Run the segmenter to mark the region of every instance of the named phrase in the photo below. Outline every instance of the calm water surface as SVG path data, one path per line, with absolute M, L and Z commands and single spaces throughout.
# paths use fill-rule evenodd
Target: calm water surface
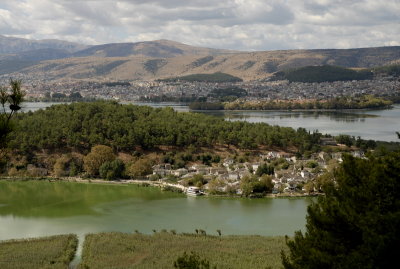
M 187 197 L 183 195 L 169 192 L 163 192 L 157 188 L 141 187 L 133 185 L 111 185 L 38 181 L 16 182 L 0 181 L 0 240 L 15 238 L 23 238 L 57 234 L 76 233 L 82 238 L 84 234 L 105 231 L 112 231 L 131 232 L 137 230 L 143 233 L 152 233 L 152 230 L 174 229 L 178 232 L 193 232 L 197 229 L 202 229 L 215 235 L 218 228 L 225 234 L 292 235 L 295 230 L 303 229 L 305 224 L 306 207 L 312 201 L 308 198 L 286 199 L 242 199 Z
M 385 141 L 398 141 L 396 133 L 400 128 L 400 105 L 395 105 L 393 109 L 383 110 L 329 111 L 331 112 L 323 111 L 197 111 L 201 113 L 222 117 L 228 120 L 241 120 L 251 122 L 263 122 L 268 124 L 296 128 L 303 127 L 310 131 L 317 130 L 322 133 L 331 135 L 346 134 L 354 136 L 359 136 L 365 139 L 369 139 Z M 148 105 L 154 107 L 173 107 L 176 111 L 185 112 L 189 111 L 188 105 L 176 103 L 134 103 L 140 105 Z M 24 103 L 24 111 L 32 110 L 32 111 L 55 104 L 56 103 Z

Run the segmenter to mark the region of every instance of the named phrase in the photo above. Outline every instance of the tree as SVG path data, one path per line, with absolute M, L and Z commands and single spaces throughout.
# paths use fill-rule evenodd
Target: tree
M 271 175 L 274 174 L 274 166 L 269 166 L 268 164 L 264 163 L 265 164 L 261 164 L 257 169 L 255 174 L 258 176 L 261 176 L 265 174 L 267 175 Z
M 200 258 L 196 253 L 192 252 L 188 255 L 185 251 L 182 256 L 178 257 L 176 261 L 174 261 L 174 268 L 183 269 L 211 269 L 209 261 Z
M 83 158 L 84 164 L 84 168 L 86 172 L 90 175 L 95 176 L 99 174 L 99 169 L 105 162 L 110 161 L 114 161 L 115 157 L 114 153 L 111 147 L 103 145 L 97 145 L 93 147 L 92 146 L 91 152 Z
M 23 101 L 23 98 L 25 94 L 21 89 L 21 80 L 15 80 L 11 79 L 10 82 L 9 88 L 2 86 L 0 88 L 0 102 L 2 107 L 2 111 L 0 113 L 0 150 L 5 148 L 6 141 L 8 134 L 12 131 L 11 120 L 15 113 L 21 109 L 20 105 Z
M 152 164 L 151 160 L 144 158 L 142 158 L 131 164 L 128 170 L 128 174 L 132 177 L 138 177 L 145 176 L 152 173 Z
M 348 135 L 344 135 L 342 134 L 340 135 L 339 135 L 335 138 L 337 142 L 337 143 L 347 145 L 345 146 L 351 147 L 353 143 L 353 142 L 352 138 Z
M 255 183 L 254 188 L 254 192 L 265 193 L 271 193 L 274 186 L 273 182 L 272 181 L 272 177 L 264 174 L 264 175 L 260 177 L 258 182 Z
M 332 180 L 324 184 L 323 189 L 325 196 L 320 196 L 317 202 L 308 207 L 306 230 L 305 235 L 300 231 L 296 232 L 293 240 L 286 240 L 290 251 L 289 256 L 282 252 L 282 259 L 285 269 L 311 268 L 390 268 L 397 263 L 397 256 L 400 243 L 400 186 L 400 152 L 392 152 L 380 157 L 371 157 L 367 159 L 360 159 L 345 155 L 342 165 L 334 171 Z
M 116 159 L 112 161 L 107 161 L 102 164 L 99 169 L 99 173 L 101 178 L 104 178 L 108 180 L 113 180 L 122 177 L 125 167 L 124 163 L 119 159 Z
M 66 176 L 68 175 L 67 166 L 71 159 L 64 155 L 62 156 L 56 160 L 56 161 L 53 168 L 54 174 L 57 177 L 61 177 Z

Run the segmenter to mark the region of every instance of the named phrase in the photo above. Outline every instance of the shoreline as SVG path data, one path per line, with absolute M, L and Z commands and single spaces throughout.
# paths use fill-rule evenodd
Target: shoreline
M 136 185 L 148 187 L 148 186 L 155 187 L 163 189 L 166 187 L 170 187 L 182 190 L 182 194 L 185 194 L 186 187 L 182 185 L 158 181 L 140 180 L 128 179 L 130 180 L 117 180 L 111 181 L 99 179 L 84 179 L 77 177 L 67 177 L 63 178 L 49 177 L 0 177 L 0 181 L 13 181 L 11 182 L 20 181 L 35 181 L 64 182 L 77 183 L 110 185 Z M 220 198 L 231 198 L 252 199 L 275 198 L 297 198 L 316 197 L 324 194 L 321 193 L 308 194 L 302 193 L 294 193 L 274 194 L 270 193 L 262 196 L 250 197 L 244 197 L 239 195 L 217 194 L 216 195 L 210 194 L 206 194 L 199 197 Z M 170 190 L 166 191 L 174 192 Z
M 309 112 L 307 111 L 316 112 L 330 112 L 343 111 L 341 112 L 352 111 L 387 110 L 393 109 L 396 105 L 400 105 L 400 103 L 394 103 L 388 106 L 374 107 L 359 108 L 327 109 L 314 109 L 316 108 L 310 109 L 214 109 L 189 109 L 190 102 L 176 102 L 168 101 L 164 102 L 146 101 L 138 101 L 116 100 L 112 100 L 119 102 L 117 103 L 139 105 L 144 104 L 162 104 L 167 105 L 167 104 L 180 106 L 184 107 L 187 106 L 189 110 L 188 112 L 209 111 L 216 111 L 220 112 L 227 111 L 241 111 L 248 112 L 252 111 L 257 112 Z M 63 104 L 75 102 L 92 102 L 101 100 L 102 101 L 110 101 L 105 99 L 95 99 L 97 100 L 85 101 L 54 101 L 32 100 L 28 100 L 25 102 L 36 103 L 46 103 Z

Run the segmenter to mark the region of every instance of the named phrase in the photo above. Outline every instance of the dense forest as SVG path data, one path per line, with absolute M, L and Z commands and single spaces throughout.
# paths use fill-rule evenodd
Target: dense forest
M 291 82 L 306 82 L 310 83 L 315 82 L 326 82 L 339 81 L 360 80 L 373 79 L 373 73 L 369 70 L 356 71 L 351 69 L 336 66 L 324 65 L 322 66 L 308 66 L 294 69 L 290 69 L 278 72 L 273 75 L 272 80 L 288 80 Z
M 393 64 L 395 65 L 390 65 L 374 68 L 373 71 L 376 74 L 388 75 L 393 76 L 400 76 L 400 64 Z
M 173 146 L 184 147 L 192 145 L 198 147 L 211 147 L 218 144 L 228 146 L 234 146 L 245 149 L 254 149 L 260 146 L 293 147 L 301 151 L 308 150 L 319 145 L 320 133 L 311 134 L 304 129 L 295 130 L 291 128 L 274 126 L 263 123 L 231 122 L 215 117 L 194 113 L 179 113 L 170 108 L 153 108 L 145 106 L 124 105 L 113 102 L 98 101 L 91 103 L 77 103 L 57 105 L 43 110 L 19 114 L 16 118 L 16 129 L 10 137 L 9 147 L 26 152 L 44 149 L 54 149 L 71 148 L 79 150 L 87 150 L 96 145 L 109 145 L 117 151 L 130 151 L 138 147 L 145 149 L 151 149 L 160 146 Z

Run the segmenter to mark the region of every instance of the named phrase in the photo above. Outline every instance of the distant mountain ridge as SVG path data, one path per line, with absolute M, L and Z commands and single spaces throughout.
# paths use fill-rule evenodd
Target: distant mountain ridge
M 177 77 L 195 74 L 209 74 L 221 72 L 247 80 L 264 79 L 269 77 L 275 72 L 299 67 L 319 65 L 333 65 L 351 68 L 367 68 L 387 65 L 400 62 L 400 46 L 371 48 L 343 49 L 291 50 L 246 52 L 196 47 L 168 40 L 161 40 L 130 43 L 114 43 L 92 46 L 88 46 L 67 42 L 50 40 L 47 44 L 51 47 L 39 47 L 38 42 L 43 46 L 47 42 L 43 41 L 33 41 L 32 45 L 19 46 L 18 49 L 31 48 L 35 49 L 0 55 L 0 74 L 11 74 L 16 72 L 45 77 L 50 80 L 83 80 L 153 80 Z M 0 36 L 0 51 L 12 51 L 1 46 L 4 37 Z M 15 38 L 5 38 L 12 42 Z
M 195 47 L 172 41 L 166 40 L 157 40 L 155 41 L 148 41 L 132 43 L 115 43 L 92 46 L 86 49 L 77 52 L 72 55 L 75 57 L 87 57 L 91 56 L 100 57 L 126 57 L 140 55 L 157 58 L 169 58 L 186 55 L 214 55 L 231 53 L 235 53 L 235 51 L 216 49 Z
M 65 50 L 69 52 L 73 52 L 78 51 L 84 49 L 89 46 L 85 45 L 66 41 L 52 39 L 38 40 L 34 40 L 21 38 L 11 37 L 0 35 L 0 54 L 12 54 L 17 53 L 34 50 L 45 49 L 58 49 Z

